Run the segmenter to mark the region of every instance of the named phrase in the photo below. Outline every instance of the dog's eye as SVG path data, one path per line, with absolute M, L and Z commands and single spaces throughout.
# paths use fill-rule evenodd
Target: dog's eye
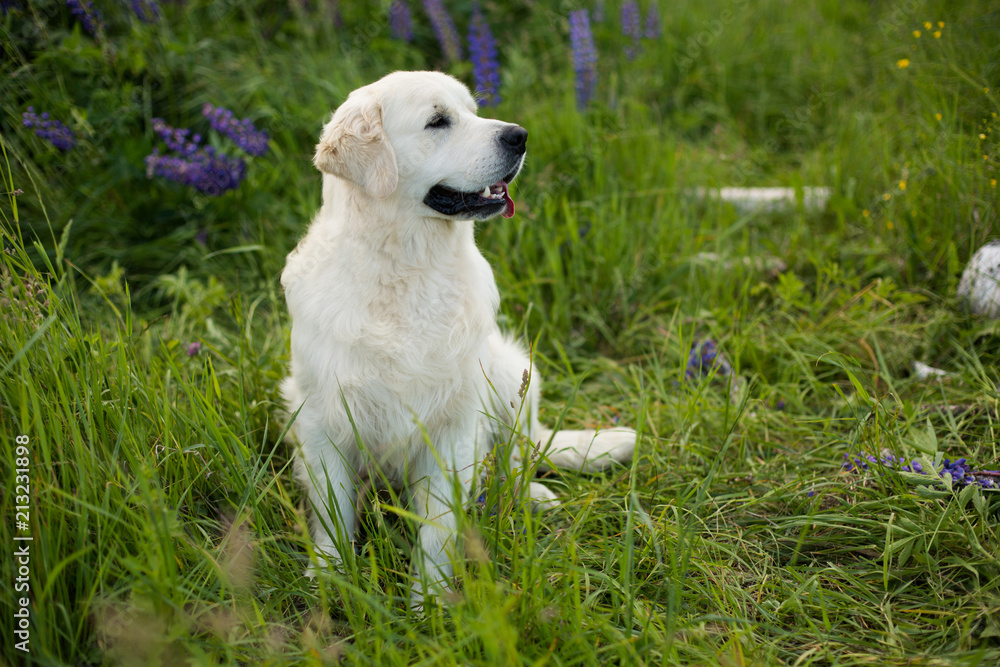
M 426 124 L 425 129 L 432 128 L 438 129 L 447 127 L 450 125 L 450 121 L 448 117 L 441 114 L 434 114 Z

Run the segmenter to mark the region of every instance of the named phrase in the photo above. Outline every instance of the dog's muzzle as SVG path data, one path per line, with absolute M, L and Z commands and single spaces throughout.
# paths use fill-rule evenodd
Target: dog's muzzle
M 520 126 L 510 125 L 496 137 L 500 148 L 507 157 L 507 164 L 503 176 L 491 184 L 484 184 L 482 189 L 473 192 L 463 191 L 441 184 L 433 186 L 425 197 L 423 203 L 437 212 L 450 216 L 462 216 L 473 219 L 486 219 L 500 214 L 505 218 L 513 217 L 516 205 L 510 196 L 508 187 L 517 175 L 523 165 L 526 152 L 527 131 Z

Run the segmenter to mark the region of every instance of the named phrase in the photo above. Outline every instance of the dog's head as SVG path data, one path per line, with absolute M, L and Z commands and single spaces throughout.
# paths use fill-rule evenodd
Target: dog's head
M 313 161 L 319 170 L 354 184 L 370 197 L 380 199 L 395 197 L 420 202 L 429 209 L 426 214 L 453 219 L 485 219 L 500 214 L 508 218 L 514 215 L 514 204 L 507 189 L 522 167 L 526 152 L 527 131 L 514 124 L 477 117 L 477 104 L 465 86 L 453 77 L 437 72 L 397 72 L 351 93 L 325 126 Z

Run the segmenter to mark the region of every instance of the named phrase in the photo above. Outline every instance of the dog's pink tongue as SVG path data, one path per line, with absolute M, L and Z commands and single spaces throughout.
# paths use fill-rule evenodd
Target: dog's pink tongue
M 503 194 L 506 206 L 501 215 L 505 218 L 510 218 L 514 216 L 515 212 L 515 204 L 509 194 L 507 184 L 503 182 Z

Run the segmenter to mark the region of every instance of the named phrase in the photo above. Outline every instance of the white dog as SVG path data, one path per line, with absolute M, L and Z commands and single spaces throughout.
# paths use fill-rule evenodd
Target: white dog
M 397 72 L 351 93 L 324 128 L 313 161 L 323 175 L 323 204 L 304 238 L 290 254 L 281 279 L 291 316 L 291 372 L 280 387 L 289 411 L 297 414 L 290 430 L 297 444 L 296 476 L 306 487 L 312 508 L 311 530 L 320 566 L 340 564 L 342 549 L 351 548 L 355 526 L 355 503 L 360 478 L 383 478 L 408 489 L 412 512 L 421 517 L 414 598 L 418 602 L 427 581 L 447 586 L 452 570 L 456 504 L 465 501 L 498 429 L 515 428 L 540 445 L 550 464 L 581 470 L 596 470 L 631 458 L 636 432 L 623 428 L 594 431 L 547 431 L 537 424 L 539 381 L 523 348 L 500 333 L 496 323 L 499 297 L 492 271 L 474 243 L 474 221 L 515 214 L 508 187 L 524 164 L 527 132 L 517 125 L 477 117 L 477 104 L 465 86 L 450 76 L 434 72 Z M 553 501 L 554 495 L 539 483 L 531 483 L 530 494 L 535 502 Z

